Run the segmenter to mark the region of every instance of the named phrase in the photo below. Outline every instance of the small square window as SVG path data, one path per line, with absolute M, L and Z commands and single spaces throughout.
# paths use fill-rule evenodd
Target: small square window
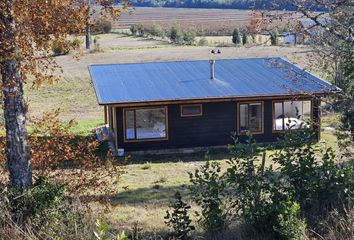
M 202 105 L 200 104 L 193 104 L 189 105 L 181 105 L 181 115 L 182 117 L 195 116 L 202 116 Z

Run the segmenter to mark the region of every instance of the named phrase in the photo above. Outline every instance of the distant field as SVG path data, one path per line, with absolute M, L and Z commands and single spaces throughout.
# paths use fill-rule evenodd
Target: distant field
M 161 8 L 136 8 L 130 13 L 123 13 L 118 22 L 113 22 L 113 29 L 117 30 L 126 29 L 135 24 L 141 24 L 145 26 L 150 26 L 154 24 L 159 25 L 163 28 L 166 29 L 170 28 L 173 24 L 179 24 L 183 29 L 187 28 L 195 30 L 200 35 L 220 35 L 228 33 L 231 33 L 234 28 L 239 28 L 248 26 L 252 16 L 252 10 L 224 9 L 205 9 Z M 283 21 L 281 23 L 277 22 L 276 25 L 286 24 L 289 19 L 294 19 L 296 16 L 283 17 Z

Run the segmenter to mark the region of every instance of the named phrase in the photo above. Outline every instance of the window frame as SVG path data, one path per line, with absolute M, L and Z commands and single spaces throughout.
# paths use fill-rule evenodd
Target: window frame
M 185 105 L 180 105 L 180 116 L 183 117 L 190 117 L 203 116 L 203 105 L 201 104 L 183 104 Z M 189 107 L 191 106 L 198 106 L 200 109 L 200 113 L 196 114 L 184 114 L 183 112 L 183 108 L 185 107 Z
M 164 141 L 169 140 L 169 136 L 168 117 L 168 107 L 166 106 L 153 106 L 151 107 L 142 107 L 128 108 L 124 108 L 123 111 L 123 135 L 124 141 L 125 143 L 134 142 L 147 142 L 160 141 Z M 129 111 L 134 111 L 134 130 L 136 133 L 136 110 L 155 110 L 157 109 L 164 109 L 165 113 L 165 126 L 166 136 L 161 138 L 154 138 L 136 139 L 138 138 L 132 139 L 127 139 L 127 138 L 126 134 L 127 132 L 126 125 L 127 127 L 126 120 L 126 112 Z
M 281 130 L 276 130 L 275 127 L 275 104 L 278 103 L 282 103 L 282 114 L 284 117 L 284 102 L 288 102 L 303 101 L 301 102 L 309 101 L 310 103 L 310 121 L 313 122 L 313 99 L 285 99 L 283 100 L 273 100 L 272 103 L 272 133 L 281 133 L 286 131 L 285 126 L 285 119 L 283 116 L 283 129 Z M 293 130 L 298 130 L 296 129 L 290 129 Z
M 237 105 L 237 131 L 238 135 L 247 135 L 247 132 L 249 132 L 254 135 L 263 134 L 264 134 L 264 101 L 256 101 L 252 102 L 238 102 Z M 261 104 L 261 131 L 258 131 L 256 132 L 248 130 L 249 131 L 241 131 L 240 126 L 241 115 L 240 112 L 240 105 L 249 105 L 252 104 Z M 248 116 L 249 116 L 249 110 L 248 112 Z M 248 117 L 248 122 L 250 118 Z

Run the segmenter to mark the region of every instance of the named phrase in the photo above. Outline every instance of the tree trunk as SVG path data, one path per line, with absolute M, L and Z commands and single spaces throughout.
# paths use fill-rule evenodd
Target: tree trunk
M 30 150 L 28 142 L 28 136 L 26 128 L 26 108 L 24 103 L 22 77 L 19 63 L 17 57 L 16 32 L 16 27 L 12 9 L 13 9 L 14 0 L 9 0 L 4 3 L 4 9 L 1 9 L 4 14 L 0 14 L 0 24 L 3 24 L 5 30 L 0 33 L 0 41 L 4 44 L 0 47 L 1 59 L 1 65 L 2 87 L 4 107 L 4 113 L 6 133 L 6 153 L 10 175 L 10 186 L 22 191 L 32 185 L 32 172 L 30 162 Z
M 85 37 L 86 45 L 86 49 L 88 50 L 90 49 L 90 45 L 91 35 L 90 37 L 91 33 L 90 28 L 90 24 L 88 21 L 86 24 L 86 33 Z

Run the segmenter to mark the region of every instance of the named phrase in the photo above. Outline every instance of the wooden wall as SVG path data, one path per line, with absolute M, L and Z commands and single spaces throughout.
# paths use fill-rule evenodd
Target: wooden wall
M 207 146 L 227 145 L 233 143 L 232 135 L 236 132 L 237 124 L 237 102 L 217 102 L 213 103 L 203 103 L 203 115 L 192 117 L 181 117 L 180 110 L 180 105 L 176 104 L 172 105 L 168 105 L 168 140 L 159 141 L 129 142 L 124 142 L 123 134 L 123 108 L 116 108 L 116 113 L 118 144 L 118 148 L 123 148 L 127 151 L 150 150 L 173 148 L 181 148 Z M 257 142 L 273 142 L 277 140 L 279 133 L 272 133 L 272 100 L 264 100 L 264 134 L 254 135 Z M 319 109 L 314 105 L 313 116 L 315 121 L 319 121 Z M 314 101 L 315 105 L 319 105 L 319 101 Z M 245 139 L 245 136 L 237 136 L 241 139 Z

